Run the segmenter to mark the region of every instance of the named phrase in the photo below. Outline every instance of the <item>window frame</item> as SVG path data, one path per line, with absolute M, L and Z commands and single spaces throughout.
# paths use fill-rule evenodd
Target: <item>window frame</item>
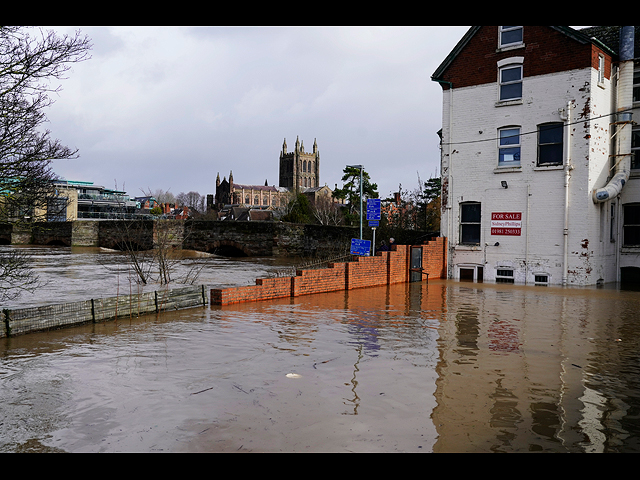
M 498 67 L 498 81 L 499 91 L 498 100 L 501 102 L 505 102 L 522 100 L 523 96 L 523 65 L 519 63 L 513 63 L 504 65 Z M 503 74 L 508 70 L 519 70 L 519 78 L 516 80 L 503 80 Z M 520 88 L 519 95 L 511 96 L 506 96 L 509 94 L 503 92 L 507 91 L 511 86 L 519 85 Z
M 521 126 L 506 126 L 498 129 L 498 167 L 521 167 L 521 153 L 522 149 L 521 140 Z M 513 157 L 517 156 L 517 160 L 511 160 L 505 161 L 503 158 L 507 150 L 514 150 Z M 517 143 L 503 143 L 504 139 L 516 137 L 517 136 Z M 517 130 L 517 135 L 509 135 L 503 137 L 502 134 L 510 131 L 514 131 Z
M 498 35 L 498 49 L 520 46 L 524 44 L 524 26 L 499 26 Z M 503 40 L 503 34 L 509 34 L 516 31 L 520 31 L 520 39 L 515 41 L 505 42 Z
M 545 122 L 537 126 L 537 160 L 536 164 L 538 167 L 555 166 L 564 165 L 564 122 Z M 551 130 L 551 128 L 559 128 L 561 137 L 559 142 L 557 141 L 548 141 L 542 142 L 542 134 L 545 127 L 552 127 L 546 130 Z M 543 150 L 550 150 L 552 149 L 547 147 L 552 147 L 559 148 L 560 152 L 559 156 L 560 160 L 558 161 L 543 161 Z M 545 157 L 548 157 L 546 153 Z
M 460 225 L 459 238 L 459 243 L 462 245 L 480 245 L 481 241 L 481 233 L 482 211 L 481 202 L 468 201 L 470 202 L 463 202 L 459 204 Z M 474 217 L 471 221 L 468 217 L 465 220 L 465 213 L 469 214 L 474 212 L 465 212 L 466 207 L 471 207 L 476 205 L 478 209 L 477 216 L 477 221 Z M 471 241 L 466 241 L 471 237 Z
M 631 148 L 631 163 L 630 168 L 634 171 L 640 171 L 640 127 L 632 127 Z
M 640 247 L 640 203 L 631 203 L 622 205 L 623 209 L 623 218 L 622 247 Z M 632 237 L 637 241 L 634 243 L 629 243 L 628 236 Z M 630 219 L 631 215 L 630 211 L 632 208 L 636 210 L 633 215 L 635 218 Z M 633 235 L 627 235 L 632 232 L 630 231 L 633 230 Z M 629 223 L 634 220 L 638 223 Z
M 514 269 L 510 267 L 498 267 L 496 270 L 496 275 L 495 279 L 496 283 L 504 283 L 513 284 L 515 283 L 514 276 Z
M 550 284 L 550 275 L 546 273 L 534 273 L 534 285 L 537 286 L 549 286 Z
M 605 80 L 605 58 L 603 54 L 598 54 L 598 85 L 603 85 Z

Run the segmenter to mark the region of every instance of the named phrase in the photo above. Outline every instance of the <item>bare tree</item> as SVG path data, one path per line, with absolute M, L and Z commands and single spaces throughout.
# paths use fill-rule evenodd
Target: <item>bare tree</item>
M 170 191 L 170 189 L 166 190 L 160 189 L 156 189 L 152 191 L 148 187 L 146 191 L 142 189 L 141 190 L 145 196 L 149 196 L 155 198 L 158 203 L 165 204 L 165 203 L 174 204 L 176 203 L 176 199 L 174 195 Z
M 187 193 L 181 192 L 176 196 L 176 201 L 182 206 L 187 206 L 190 211 L 194 211 L 198 213 L 203 213 L 205 209 L 206 196 L 203 196 L 198 193 L 199 192 L 191 191 Z
M 316 200 L 312 207 L 312 212 L 316 220 L 322 225 L 341 225 L 344 221 L 343 215 L 339 204 L 332 199 L 329 195 L 320 195 Z
M 88 37 L 82 37 L 78 31 L 74 36 L 58 36 L 52 31 L 47 32 L 37 29 L 28 30 L 22 27 L 1 26 L 0 31 L 0 221 L 18 223 L 36 220 L 38 215 L 44 215 L 48 206 L 55 197 L 54 182 L 57 178 L 50 165 L 55 160 L 77 158 L 77 150 L 68 148 L 50 137 L 50 132 L 42 127 L 47 120 L 44 110 L 54 102 L 49 95 L 60 91 L 60 86 L 51 85 L 54 81 L 63 79 L 73 63 L 88 59 L 91 46 Z M 28 262 L 22 262 L 23 270 L 16 270 L 15 256 L 5 254 L 0 255 L 0 290 L 7 291 L 35 285 L 32 281 L 33 273 L 29 274 Z

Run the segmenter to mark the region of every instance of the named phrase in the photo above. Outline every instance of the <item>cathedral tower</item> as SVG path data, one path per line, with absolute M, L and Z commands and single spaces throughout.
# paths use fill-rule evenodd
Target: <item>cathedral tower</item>
M 287 188 L 292 191 L 303 191 L 307 188 L 314 187 L 319 187 L 319 154 L 315 138 L 312 152 L 305 152 L 303 143 L 297 137 L 294 152 L 288 152 L 285 138 L 280 156 L 279 177 L 279 186 Z

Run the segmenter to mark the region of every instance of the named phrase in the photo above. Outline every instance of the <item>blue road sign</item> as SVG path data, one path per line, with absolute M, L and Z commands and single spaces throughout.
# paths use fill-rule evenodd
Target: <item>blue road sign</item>
M 357 239 L 351 239 L 351 249 L 350 253 L 354 255 L 366 256 L 370 256 L 371 241 L 367 240 Z
M 367 199 L 367 220 L 381 220 L 381 199 Z
M 379 221 L 377 220 L 369 220 L 368 225 L 369 223 L 369 227 L 379 227 Z

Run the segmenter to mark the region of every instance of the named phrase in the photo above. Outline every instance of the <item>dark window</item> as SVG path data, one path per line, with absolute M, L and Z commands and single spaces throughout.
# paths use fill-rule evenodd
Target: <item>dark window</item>
M 480 244 L 480 231 L 481 209 L 481 203 L 464 203 L 460 205 L 461 211 L 461 221 L 460 228 L 461 226 L 460 236 L 462 244 Z
M 514 283 L 513 272 L 513 270 L 507 269 L 499 269 L 497 270 L 496 281 L 498 283 Z
M 631 169 L 640 169 L 640 129 L 635 129 L 632 131 L 631 160 Z
M 548 285 L 548 276 L 546 275 L 535 275 L 534 278 L 534 284 L 537 285 Z
M 538 132 L 538 166 L 553 165 L 563 165 L 563 123 L 549 123 L 539 125 Z
M 635 204 L 631 205 L 624 205 L 623 244 L 625 246 L 640 246 L 640 204 Z

